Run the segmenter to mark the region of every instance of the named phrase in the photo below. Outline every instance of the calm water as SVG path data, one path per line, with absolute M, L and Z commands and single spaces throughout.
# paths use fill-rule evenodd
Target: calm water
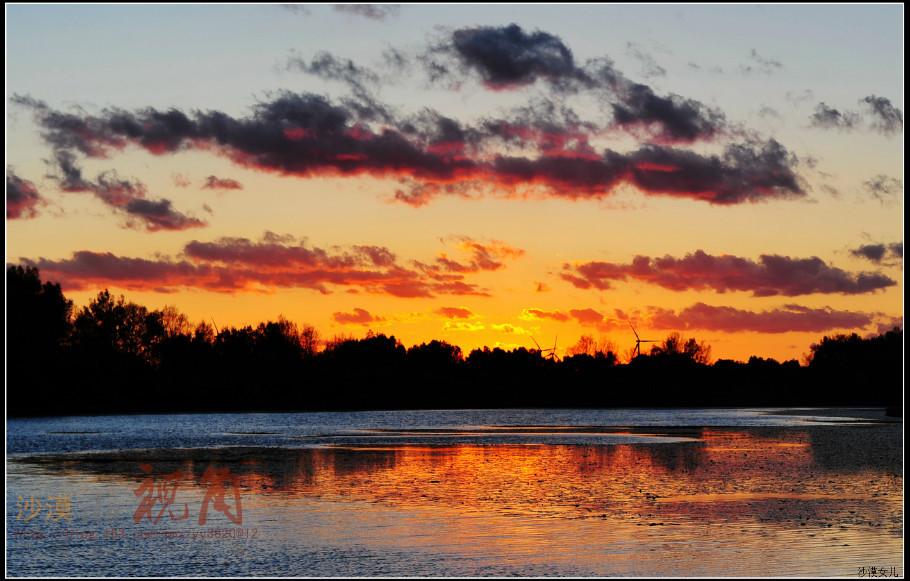
M 885 421 L 882 410 L 807 410 L 785 413 L 781 410 L 480 410 L 283 414 L 209 414 L 8 420 L 7 425 L 7 574 L 14 576 L 505 576 L 857 576 L 872 569 L 903 575 L 902 422 Z

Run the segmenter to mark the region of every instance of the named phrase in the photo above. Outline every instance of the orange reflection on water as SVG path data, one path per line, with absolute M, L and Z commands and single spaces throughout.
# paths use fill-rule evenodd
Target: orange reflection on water
M 156 470 L 184 470 L 190 486 L 199 486 L 193 468 L 211 465 L 229 467 L 247 497 L 277 493 L 331 499 L 361 500 L 394 505 L 443 506 L 469 512 L 572 518 L 618 518 L 648 526 L 680 521 L 778 523 L 787 526 L 840 526 L 871 522 L 890 528 L 902 527 L 902 475 L 892 460 L 875 463 L 875 455 L 846 453 L 857 433 L 819 429 L 752 428 L 745 430 L 711 428 L 689 431 L 690 441 L 652 444 L 574 445 L 515 444 L 508 445 L 394 446 L 330 446 L 318 448 L 236 448 L 140 451 L 116 453 L 116 462 L 104 461 L 98 453 L 76 460 L 70 454 L 63 470 L 122 475 L 135 481 L 139 464 L 150 460 L 141 454 L 158 454 Z M 530 431 L 556 428 L 519 427 L 512 430 Z
M 126 483 L 130 515 L 135 508 L 134 489 L 142 476 L 139 465 L 150 462 L 161 475 L 183 470 L 187 482 L 178 490 L 193 511 L 202 499 L 199 476 L 211 464 L 237 475 L 243 498 L 244 524 L 266 532 L 276 547 L 365 546 L 379 554 L 414 550 L 428 554 L 455 554 L 493 564 L 522 561 L 575 573 L 618 575 L 699 573 L 718 574 L 729 562 L 739 574 L 850 575 L 873 554 L 892 560 L 901 556 L 903 527 L 902 446 L 899 432 L 880 428 L 810 428 L 686 429 L 688 440 L 589 445 L 499 444 L 335 446 L 312 448 L 225 448 L 157 450 L 47 456 L 30 460 L 42 470 L 81 477 L 84 482 L 70 492 L 81 499 L 106 499 Z M 558 428 L 519 427 L 522 433 L 550 433 Z M 642 437 L 644 432 L 632 429 L 609 434 Z M 767 568 L 775 559 L 787 566 Z

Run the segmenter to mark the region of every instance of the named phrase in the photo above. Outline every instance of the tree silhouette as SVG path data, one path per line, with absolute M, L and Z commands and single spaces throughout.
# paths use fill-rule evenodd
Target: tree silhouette
M 77 404 L 83 413 L 105 413 L 120 410 L 131 405 L 141 405 L 147 409 L 153 406 L 161 405 L 155 392 L 155 371 L 160 363 L 160 343 L 166 336 L 159 312 L 149 312 L 146 307 L 127 301 L 122 295 L 116 299 L 105 289 L 77 314 L 73 323 L 72 348 L 73 381 L 79 394 Z
M 460 347 L 448 343 L 444 341 L 432 340 L 431 342 L 413 346 L 407 350 L 407 357 L 409 364 L 415 365 L 428 369 L 435 369 L 450 370 L 463 363 L 464 358 Z
M 670 357 L 681 359 L 687 359 L 699 364 L 706 365 L 710 364 L 711 360 L 711 347 L 704 342 L 699 343 L 694 337 L 684 341 L 680 333 L 674 332 L 669 334 L 665 340 L 651 348 L 650 355 Z
M 9 266 L 7 270 L 6 287 L 6 369 L 8 409 L 27 410 L 31 413 L 58 413 L 62 406 L 57 404 L 66 396 L 67 378 L 64 362 L 69 344 L 73 303 L 64 297 L 59 284 L 41 282 L 38 269 L 33 267 Z
M 318 359 L 319 366 L 320 390 L 316 397 L 331 408 L 384 409 L 395 407 L 403 398 L 402 393 L 407 354 L 403 345 L 394 337 L 369 331 L 365 338 L 344 340 L 329 345 Z
M 58 284 L 41 281 L 37 268 L 7 266 L 7 409 L 10 416 L 165 412 L 538 407 L 856 405 L 885 405 L 900 412 L 903 398 L 903 332 L 899 327 L 877 336 L 861 338 L 856 334 L 827 336 L 811 347 L 805 365 L 753 356 L 746 363 L 722 359 L 711 365 L 711 346 L 673 332 L 646 354 L 620 365 L 613 342 L 584 334 L 561 361 L 522 347 L 508 351 L 498 348 L 474 349 L 466 358 L 459 347 L 437 339 L 406 349 L 395 337 L 370 332 L 363 338 L 337 336 L 327 341 L 322 351 L 315 327 L 295 323 L 283 317 L 251 326 L 216 329 L 204 321 L 194 326 L 174 305 L 153 311 L 103 290 L 76 314 Z
M 863 401 L 873 401 L 881 405 L 895 406 L 901 404 L 903 388 L 903 330 L 896 327 L 883 334 L 865 339 L 861 338 L 855 333 L 849 335 L 841 334 L 830 337 L 824 336 L 820 343 L 811 345 L 808 357 L 808 366 L 820 390 L 830 399 L 845 404 L 853 404 Z
M 73 327 L 74 343 L 88 350 L 112 351 L 150 361 L 155 347 L 165 335 L 165 329 L 160 312 L 149 312 L 146 307 L 125 300 L 123 294 L 117 300 L 105 289 L 76 316 Z
M 7 299 L 6 320 L 8 338 L 15 339 L 12 343 L 7 345 L 8 354 L 17 357 L 31 357 L 40 353 L 57 352 L 68 340 L 71 328 L 72 301 L 65 298 L 59 284 L 47 282 L 42 285 L 38 269 L 33 267 L 9 266 L 7 270 L 6 301 Z
M 602 335 L 597 341 L 592 335 L 583 334 L 577 342 L 566 350 L 566 357 L 585 354 L 595 358 L 599 356 L 618 359 L 618 350 L 615 342 Z

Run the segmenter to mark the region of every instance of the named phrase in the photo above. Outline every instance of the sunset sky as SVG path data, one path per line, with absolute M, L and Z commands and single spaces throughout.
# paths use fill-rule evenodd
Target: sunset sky
M 558 346 L 560 355 L 584 334 L 609 338 L 624 353 L 634 346 L 631 323 L 643 339 L 662 339 L 673 331 L 711 344 L 714 358 L 799 360 L 824 335 L 854 332 L 866 337 L 903 324 L 903 5 L 372 5 L 6 5 L 7 264 L 35 265 L 81 309 L 103 288 L 152 309 L 173 305 L 196 321 L 243 327 L 280 317 L 315 326 L 323 337 L 381 331 L 409 346 L 440 338 L 463 348 Z

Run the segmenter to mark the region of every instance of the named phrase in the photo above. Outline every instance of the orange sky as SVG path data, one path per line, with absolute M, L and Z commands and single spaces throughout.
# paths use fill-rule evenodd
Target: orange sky
M 323 337 L 372 331 L 395 335 L 407 346 L 441 338 L 463 348 L 557 346 L 561 354 L 583 334 L 612 340 L 623 354 L 635 344 L 629 321 L 648 340 L 676 332 L 711 344 L 715 358 L 800 358 L 824 335 L 854 331 L 866 337 L 903 324 L 903 6 L 852 6 L 439 6 L 7 6 L 7 264 L 33 264 L 81 308 L 104 287 L 153 309 L 173 304 L 194 320 L 235 327 L 284 317 L 315 326 Z

